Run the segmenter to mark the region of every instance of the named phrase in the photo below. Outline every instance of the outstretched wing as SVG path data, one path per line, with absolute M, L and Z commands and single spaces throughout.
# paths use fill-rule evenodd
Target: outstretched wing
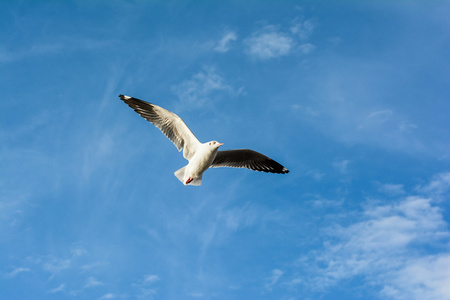
M 194 154 L 200 143 L 192 132 L 178 115 L 158 106 L 139 99 L 123 95 L 119 95 L 120 99 L 132 108 L 139 114 L 158 128 L 172 141 L 180 152 L 184 148 L 183 156 L 189 160 Z
M 239 149 L 237 150 L 232 150 L 218 151 L 216 157 L 211 166 L 212 167 L 222 167 L 243 168 L 247 168 L 252 170 L 265 172 L 276 173 L 284 174 L 290 172 L 286 168 L 277 162 L 266 156 L 258 152 L 248 149 Z

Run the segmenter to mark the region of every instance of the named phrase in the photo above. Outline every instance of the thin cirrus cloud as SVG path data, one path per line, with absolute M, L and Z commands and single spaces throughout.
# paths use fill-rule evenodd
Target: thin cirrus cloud
M 116 295 L 112 293 L 107 293 L 105 294 L 99 298 L 99 300 L 103 300 L 112 299 L 116 298 Z
M 229 51 L 231 47 L 231 43 L 237 40 L 237 36 L 235 32 L 228 32 L 224 34 L 224 35 L 221 39 L 218 44 L 214 49 L 216 51 L 222 53 L 228 52 Z
M 33 44 L 26 45 L 27 47 L 18 48 L 10 47 L 8 48 L 4 47 L 0 47 L 0 63 L 9 63 L 16 62 L 22 59 L 38 57 L 42 56 L 63 55 L 69 52 L 86 51 L 107 47 L 112 45 L 113 41 L 100 40 L 87 38 L 83 39 L 63 37 L 58 39 L 57 41 Z
M 147 284 L 148 283 L 152 283 L 160 280 L 159 276 L 157 275 L 148 275 L 146 276 L 145 277 L 143 283 Z
M 131 285 L 135 288 L 135 292 L 137 293 L 137 298 L 142 298 L 146 299 L 151 298 L 157 294 L 157 290 L 155 287 L 156 282 L 160 281 L 160 277 L 159 276 L 154 274 L 149 274 L 151 275 L 145 275 L 143 279 L 139 282 Z
M 31 272 L 31 269 L 22 267 L 17 267 L 19 268 L 16 268 L 10 272 L 5 275 L 7 277 L 14 277 L 21 273 L 27 272 Z
M 61 284 L 57 287 L 53 289 L 50 290 L 49 293 L 56 293 L 65 291 L 65 284 L 63 284 L 65 283 Z
M 104 284 L 104 283 L 100 281 L 93 277 L 89 277 L 85 286 L 85 288 L 90 288 L 99 286 L 103 286 Z
M 111 282 L 101 280 L 97 277 L 101 270 L 95 268 L 100 266 L 108 268 L 107 264 L 101 263 L 91 263 L 87 268 L 81 262 L 91 259 L 88 251 L 80 248 L 76 248 L 68 251 L 72 255 L 46 256 L 29 257 L 26 261 L 31 267 L 23 267 L 17 268 L 4 276 L 11 278 L 17 277 L 21 273 L 28 273 L 32 272 L 40 275 L 50 274 L 47 281 L 48 293 L 66 295 L 71 295 L 87 293 L 91 290 L 108 288 Z M 155 295 L 158 291 L 153 287 L 161 280 L 159 276 L 154 274 L 146 274 L 141 280 L 136 283 L 129 282 L 129 287 L 138 297 L 145 298 Z M 119 295 L 111 293 L 107 293 L 98 299 L 106 299 L 121 298 L 124 294 Z M 80 283 L 84 281 L 84 285 Z
M 362 123 L 358 126 L 358 129 L 369 128 L 374 126 L 378 126 L 383 123 L 387 122 L 391 117 L 393 115 L 393 111 L 388 109 L 384 110 L 381 110 L 372 112 L 366 116 Z
M 313 88 L 314 101 L 301 105 L 292 105 L 297 116 L 299 111 L 302 115 L 302 122 L 308 122 L 334 139 L 345 142 L 364 144 L 401 152 L 416 154 L 439 155 L 442 151 L 439 146 L 432 144 L 425 145 L 424 139 L 420 138 L 419 126 L 414 124 L 418 121 L 404 112 L 403 107 L 393 107 L 384 103 L 390 96 L 385 89 L 377 87 L 389 84 L 383 75 L 386 69 L 394 71 L 390 66 L 369 60 L 355 63 L 346 58 L 340 59 L 328 58 L 328 64 L 334 67 L 318 68 L 313 76 L 317 78 L 321 78 L 320 82 L 311 82 L 317 86 Z M 345 64 L 345 68 L 340 67 Z
M 281 277 L 284 273 L 282 270 L 278 269 L 274 269 L 273 271 L 272 269 L 272 273 L 269 279 L 267 284 L 265 285 L 266 289 L 270 291 L 274 286 L 280 279 Z

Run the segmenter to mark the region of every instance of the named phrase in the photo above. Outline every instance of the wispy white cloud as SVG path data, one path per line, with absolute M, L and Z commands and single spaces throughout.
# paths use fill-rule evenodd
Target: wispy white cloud
M 140 288 L 140 289 L 137 295 L 135 296 L 139 299 L 153 299 L 156 294 L 157 294 L 157 290 L 153 288 Z
M 112 299 L 116 298 L 116 295 L 112 293 L 108 293 L 106 294 L 105 294 L 99 298 L 99 300 L 103 300 Z
M 0 196 L 0 221 L 3 225 L 0 230 L 7 232 L 6 229 L 13 227 L 19 223 L 20 221 L 27 203 L 27 201 L 31 193 L 27 191 L 9 191 L 5 189 Z M 0 185 L 5 187 L 5 183 L 1 182 Z
M 392 116 L 393 112 L 392 110 L 388 109 L 384 110 L 382 110 L 373 112 L 369 114 L 366 118 L 366 119 L 371 120 L 375 122 L 381 123 L 386 121 Z
M 218 218 L 227 230 L 231 231 L 235 231 L 244 228 L 252 226 L 260 225 L 270 221 L 276 222 L 283 218 L 277 211 L 269 210 L 266 208 L 249 203 L 246 203 L 238 207 L 226 209 L 222 210 L 218 215 Z
M 226 32 L 219 42 L 217 46 L 213 49 L 218 52 L 224 53 L 229 51 L 231 42 L 235 41 L 237 40 L 237 36 L 235 32 L 233 32 L 229 31 L 231 32 Z
M 332 200 L 321 197 L 318 195 L 313 195 L 311 196 L 312 200 L 307 201 L 310 203 L 314 206 L 317 207 L 323 207 L 321 208 L 330 207 L 337 207 L 342 206 L 343 202 L 343 199 L 337 200 Z
M 198 292 L 192 292 L 188 294 L 190 296 L 196 298 L 203 298 L 205 296 L 204 293 Z
M 325 175 L 325 173 L 321 172 L 318 170 L 311 170 L 307 172 L 306 175 L 313 177 L 315 180 L 320 181 Z
M 63 259 L 52 257 L 48 259 L 48 260 L 44 262 L 42 267 L 44 271 L 46 271 L 52 274 L 52 275 L 56 275 L 62 271 L 70 268 L 72 260 L 70 259 Z
M 85 288 L 90 288 L 104 285 L 104 283 L 100 281 L 93 277 L 89 277 L 86 284 L 85 283 Z
M 153 298 L 157 293 L 156 283 L 160 281 L 161 280 L 159 276 L 154 274 L 149 274 L 144 276 L 144 277 L 140 282 L 132 284 L 132 285 L 136 290 L 136 297 L 139 299 L 153 299 Z
M 316 49 L 316 46 L 312 45 L 314 44 L 309 43 L 305 43 L 300 45 L 299 45 L 298 49 L 299 49 L 301 53 L 305 54 L 305 55 L 310 53 Z
M 272 290 L 273 287 L 279 280 L 284 273 L 282 270 L 278 269 L 274 269 L 273 271 L 272 269 L 272 273 L 268 281 L 265 285 L 266 289 L 271 290 Z
M 338 36 L 336 36 L 334 37 L 328 38 L 327 41 L 334 47 L 335 47 L 341 44 L 342 42 L 342 38 Z
M 234 92 L 233 88 L 227 83 L 223 76 L 218 73 L 214 67 L 207 67 L 195 74 L 189 79 L 184 81 L 180 84 L 172 87 L 172 89 L 178 96 L 183 106 L 196 107 L 201 106 L 211 100 L 217 92 L 224 92 L 233 94 Z
M 254 33 L 248 38 L 245 41 L 247 49 L 249 55 L 258 59 L 265 60 L 281 56 L 287 55 L 291 51 L 294 46 L 294 41 L 292 37 L 288 34 L 281 32 L 276 26 L 267 25 Z
M 290 29 L 291 33 L 299 37 L 299 39 L 304 40 L 308 40 L 311 36 L 312 35 L 314 30 L 317 26 L 317 22 L 315 20 L 311 19 L 303 20 L 298 18 L 294 20 L 293 24 Z
M 49 42 L 45 42 L 27 45 L 24 47 L 14 49 L 12 48 L 8 49 L 4 47 L 0 47 L 0 62 L 5 63 L 15 62 L 24 59 L 34 57 L 54 55 L 61 55 L 72 52 L 99 49 L 105 47 L 110 46 L 115 42 L 112 40 L 103 40 L 84 38 L 85 39 L 65 37 L 60 37 L 57 41 Z
M 49 293 L 56 293 L 61 292 L 65 290 L 65 285 L 64 283 L 55 288 L 50 290 Z
M 247 38 L 244 41 L 248 55 L 259 60 L 266 60 L 287 55 L 294 52 L 299 52 L 305 55 L 311 53 L 316 47 L 309 41 L 318 22 L 311 20 L 302 20 L 298 18 L 293 21 L 291 27 L 287 30 L 282 30 L 281 26 L 269 25 L 265 25 L 255 31 Z
M 87 264 L 81 265 L 80 268 L 81 269 L 84 271 L 88 271 L 96 268 L 108 265 L 108 263 L 106 262 L 102 262 L 98 261 L 100 262 L 94 262 Z
M 362 123 L 358 126 L 358 129 L 369 128 L 374 126 L 378 126 L 383 123 L 384 123 L 390 119 L 393 114 L 392 110 L 387 109 L 385 110 L 381 110 L 372 112 L 366 116 Z
M 450 188 L 450 172 L 444 172 L 434 176 L 430 183 L 427 184 L 423 186 L 418 186 L 416 189 L 420 192 L 428 194 L 437 195 L 442 195 L 447 192 Z
M 401 195 L 405 193 L 404 188 L 402 184 L 394 184 L 386 183 L 388 184 L 383 184 L 379 186 L 378 190 L 383 193 L 392 196 L 396 196 Z
M 279 211 L 271 209 L 249 202 L 231 207 L 226 207 L 225 203 L 216 204 L 213 209 L 207 204 L 201 208 L 202 214 L 207 210 L 208 217 L 207 221 L 210 225 L 206 227 L 200 226 L 194 235 L 198 238 L 198 240 L 200 247 L 199 256 L 201 260 L 208 255 L 210 248 L 227 242 L 237 231 L 252 227 L 256 228 L 265 225 L 269 222 L 275 222 L 280 223 L 284 221 L 283 216 Z
M 313 76 L 321 79 L 310 83 L 316 85 L 310 103 L 304 103 L 295 110 L 295 114 L 302 117 L 302 122 L 308 122 L 334 139 L 347 143 L 356 143 L 380 147 L 385 149 L 417 154 L 435 154 L 434 152 L 441 151 L 434 144 L 426 145 L 424 137 L 420 135 L 419 126 L 404 113 L 401 107 L 392 107 L 383 103 L 388 96 L 384 87 L 390 85 L 385 80 L 385 74 L 389 72 L 396 72 L 388 65 L 370 60 L 355 62 L 348 58 L 341 57 L 340 59 L 330 58 L 328 62 L 332 66 L 322 70 L 319 68 Z M 345 68 L 340 67 L 345 64 Z
M 346 279 L 361 276 L 367 285 L 374 285 L 379 287 L 379 293 L 394 299 L 446 299 L 450 293 L 450 273 L 446 267 L 450 262 L 450 254 L 444 253 L 422 256 L 420 249 L 425 246 L 430 246 L 436 243 L 448 243 L 450 235 L 440 209 L 432 204 L 432 200 L 418 196 L 410 196 L 393 204 L 368 207 L 363 213 L 360 221 L 346 227 L 335 226 L 328 231 L 332 238 L 324 244 L 325 248 L 321 251 L 311 253 L 311 257 L 304 257 L 300 260 L 302 265 L 306 266 L 316 263 L 316 269 L 309 269 L 314 276 L 310 278 L 298 277 L 315 289 L 322 289 Z
M 31 265 L 36 265 L 35 269 L 42 271 L 50 274 L 49 280 L 56 278 L 63 278 L 67 275 L 73 273 L 74 270 L 83 270 L 83 268 L 79 266 L 80 261 L 83 261 L 87 254 L 87 251 L 79 247 L 75 247 L 68 250 L 64 253 L 71 253 L 59 256 L 54 254 L 31 257 L 31 256 L 26 259 L 27 263 Z
M 5 63 L 13 62 L 21 59 L 35 56 L 46 55 L 50 55 L 54 54 L 61 53 L 64 48 L 62 44 L 58 42 L 54 43 L 29 45 L 29 47 L 25 49 L 5 49 L 4 47 L 0 48 L 0 62 Z
M 143 284 L 150 284 L 156 282 L 160 280 L 160 277 L 157 275 L 146 275 L 143 281 Z
M 31 269 L 22 267 L 17 267 L 19 268 L 16 268 L 10 272 L 5 274 L 6 277 L 14 277 L 21 273 L 27 272 L 31 272 Z
M 75 248 L 71 250 L 72 257 L 77 257 L 82 256 L 88 253 L 87 252 L 85 249 L 79 248 Z
M 396 299 L 424 299 L 431 300 L 450 299 L 450 254 L 446 253 L 444 254 L 432 255 L 408 261 L 404 267 L 390 275 L 389 280 L 385 282 L 380 294 L 386 297 Z
M 259 217 L 259 213 L 255 209 L 248 206 L 248 205 L 242 207 L 226 210 L 220 213 L 219 217 L 223 220 L 225 227 L 233 231 L 241 228 L 253 225 Z
M 346 174 L 348 171 L 348 167 L 351 162 L 350 160 L 341 160 L 333 163 L 333 167 L 337 169 L 341 174 Z

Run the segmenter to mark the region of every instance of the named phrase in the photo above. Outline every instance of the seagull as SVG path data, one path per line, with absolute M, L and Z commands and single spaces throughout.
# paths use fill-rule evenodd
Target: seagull
M 179 152 L 183 149 L 183 157 L 189 161 L 187 165 L 173 173 L 184 185 L 192 185 L 197 186 L 201 185 L 203 173 L 209 168 L 224 167 L 241 168 L 245 168 L 257 171 L 284 174 L 290 172 L 285 167 L 268 157 L 258 152 L 248 149 L 243 149 L 218 151 L 218 148 L 224 144 L 216 141 L 212 141 L 205 143 L 200 142 L 181 118 L 176 114 L 156 105 L 133 97 L 122 95 L 118 97 L 123 101 L 140 115 L 161 130 L 163 134 L 167 136 L 177 148 Z

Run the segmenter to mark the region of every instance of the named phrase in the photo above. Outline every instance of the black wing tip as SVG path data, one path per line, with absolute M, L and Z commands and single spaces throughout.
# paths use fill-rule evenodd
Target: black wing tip
M 120 93 L 119 98 L 127 104 L 132 107 L 135 105 L 148 105 L 152 106 L 152 104 L 148 102 L 141 100 L 140 99 L 125 95 L 121 94 Z
M 267 171 L 270 172 L 280 174 L 285 174 L 289 173 L 289 170 L 286 168 L 282 166 L 280 167 L 282 168 L 278 168 L 272 171 Z
M 252 170 L 262 172 L 278 174 L 285 174 L 289 173 L 289 170 L 277 162 L 273 160 L 270 160 L 270 163 L 260 168 L 259 167 L 255 168 L 251 168 Z
M 286 174 L 290 172 L 289 170 L 283 167 L 283 169 L 254 169 L 252 168 L 251 170 L 259 172 L 271 173 L 276 174 Z
M 133 99 L 133 97 L 128 96 L 121 94 L 120 93 L 119 98 L 123 101 L 127 101 L 125 100 Z
M 280 174 L 285 174 L 289 173 L 289 170 L 282 165 L 277 162 L 273 160 L 270 161 L 270 162 L 272 166 L 271 171 L 268 172 L 270 172 Z

